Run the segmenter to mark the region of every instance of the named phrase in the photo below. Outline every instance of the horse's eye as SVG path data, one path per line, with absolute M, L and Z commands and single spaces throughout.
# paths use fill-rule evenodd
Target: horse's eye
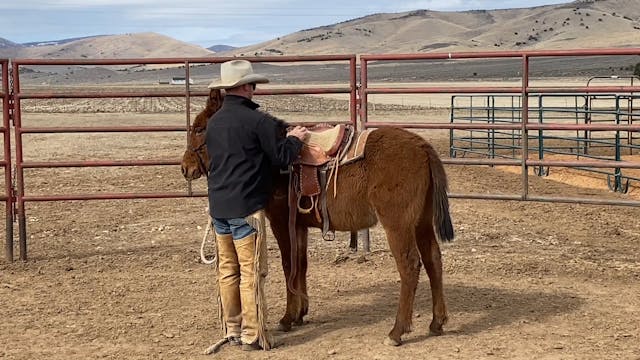
M 206 129 L 204 128 L 196 128 L 193 130 L 196 135 L 202 135 L 204 133 Z

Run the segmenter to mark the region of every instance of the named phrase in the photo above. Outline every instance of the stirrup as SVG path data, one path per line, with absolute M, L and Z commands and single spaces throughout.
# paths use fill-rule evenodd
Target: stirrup
M 313 196 L 308 196 L 311 202 L 311 206 L 309 208 L 305 208 L 301 206 L 301 202 L 304 196 L 300 196 L 298 199 L 297 204 L 298 211 L 303 214 L 309 214 L 315 207 L 316 203 Z

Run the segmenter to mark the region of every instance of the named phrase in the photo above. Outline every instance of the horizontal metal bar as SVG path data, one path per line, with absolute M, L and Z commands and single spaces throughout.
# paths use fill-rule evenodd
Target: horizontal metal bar
M 429 93 L 504 93 L 522 93 L 522 87 L 452 87 L 401 87 L 395 88 L 373 87 L 369 86 L 363 89 L 366 94 L 406 94 Z
M 546 160 L 527 160 L 526 163 L 529 166 L 541 166 L 564 167 L 581 167 L 604 168 L 636 168 L 640 169 L 640 162 L 618 161 L 613 160 L 591 161 L 568 161 Z
M 198 192 L 190 194 L 180 192 L 176 193 L 115 193 L 93 194 L 78 194 L 56 195 L 37 195 L 23 196 L 22 200 L 26 202 L 28 201 L 35 202 L 58 201 L 92 200 L 119 200 L 142 199 L 160 199 L 179 198 L 202 197 L 207 196 L 206 192 Z
M 186 131 L 186 126 L 140 126 L 118 127 L 22 127 L 15 129 L 22 133 L 78 133 L 117 132 L 173 132 Z
M 404 122 L 382 122 L 368 121 L 363 124 L 368 128 L 387 127 L 400 127 L 420 129 L 493 129 L 516 130 L 522 129 L 522 125 L 517 123 L 509 124 L 490 124 L 482 123 L 462 124 L 440 123 L 426 123 Z
M 21 65 L 133 65 L 138 64 L 142 65 L 149 64 L 184 64 L 185 62 L 192 63 L 221 63 L 230 60 L 238 59 L 235 57 L 219 57 L 197 57 L 175 58 L 152 58 L 106 59 L 39 59 L 17 58 L 12 60 L 13 64 L 20 66 Z M 348 61 L 355 58 L 355 54 L 339 54 L 335 55 L 296 56 L 276 56 L 254 57 L 244 57 L 242 58 L 253 62 L 313 62 L 336 61 Z
M 640 92 L 640 87 L 636 86 L 590 86 L 586 87 L 527 87 L 526 92 L 530 94 L 538 93 L 542 94 L 551 93 L 561 93 L 563 94 L 572 93 L 625 93 Z
M 640 124 L 633 125 L 618 124 L 602 125 L 604 124 L 571 124 L 549 123 L 527 123 L 527 130 L 579 130 L 602 131 L 631 131 L 635 132 L 640 131 Z
M 501 58 L 516 58 L 525 56 L 530 58 L 541 57 L 591 56 L 612 55 L 640 55 L 640 48 L 609 48 L 607 49 L 594 49 L 590 50 L 580 49 L 558 50 L 543 50 L 521 51 L 498 51 L 476 52 L 466 52 L 403 54 L 387 54 L 369 55 L 365 54 L 360 56 L 361 60 L 366 61 L 383 60 L 387 61 L 396 60 L 429 60 L 448 59 Z
M 522 130 L 522 123 L 497 124 L 482 122 L 484 123 L 426 123 L 404 122 L 388 122 L 366 121 L 365 126 L 370 128 L 391 126 L 421 129 L 489 129 L 516 130 Z M 640 132 L 640 124 L 609 124 L 571 124 L 549 123 L 539 124 L 541 123 L 528 123 L 526 126 L 527 130 L 578 130 L 601 131 L 625 131 Z
M 481 200 L 508 200 L 519 201 L 524 200 L 523 195 L 503 194 L 488 194 L 466 193 L 449 193 L 448 196 L 450 198 L 474 199 Z
M 477 149 L 479 150 L 474 149 L 466 148 L 468 149 L 458 148 L 452 148 L 451 150 L 459 151 L 460 152 L 464 154 L 476 154 L 481 155 L 488 157 L 489 157 L 491 154 L 492 158 L 507 159 L 514 159 L 514 156 L 503 155 L 498 153 L 492 154 L 488 153 L 488 149 L 484 149 L 486 151 L 481 151 L 482 149 Z M 465 158 L 465 156 L 464 155 L 460 158 Z M 458 156 L 454 158 L 459 159 Z M 488 164 L 486 165 L 490 165 L 492 164 Z
M 39 92 L 25 93 L 23 92 L 15 94 L 16 99 L 60 99 L 83 98 L 93 98 L 97 99 L 110 98 L 138 98 L 161 97 L 185 97 L 185 91 L 179 92 L 130 92 L 132 91 L 124 92 L 108 92 L 66 91 L 64 92 Z
M 525 201 L 541 202 L 560 203 L 586 204 L 599 205 L 627 206 L 640 207 L 640 201 L 626 200 L 613 200 L 588 198 L 570 197 L 559 197 L 537 196 L 531 195 L 525 197 L 521 195 L 491 194 L 477 194 L 449 193 L 448 198 L 463 199 L 490 200 L 502 200 Z
M 136 166 L 155 166 L 178 165 L 182 162 L 178 160 L 105 160 L 103 161 L 98 160 L 94 161 L 73 161 L 51 162 L 24 162 L 21 164 L 22 168 L 54 168 L 77 167 L 113 167 Z
M 636 168 L 640 169 L 640 162 L 616 161 L 612 160 L 594 161 L 568 161 L 546 160 L 526 160 L 526 166 L 543 166 L 558 167 L 613 168 Z M 445 158 L 441 160 L 444 164 L 463 165 L 483 165 L 506 166 L 518 166 L 522 164 L 522 161 L 518 159 L 475 159 L 453 158 Z M 461 151 L 465 151 L 472 152 L 473 148 L 469 150 L 465 149 L 458 149 Z
M 305 95 L 320 94 L 343 93 L 349 93 L 353 90 L 349 87 L 326 87 L 322 88 L 318 87 L 319 88 L 313 88 L 303 89 L 299 88 L 277 89 L 268 89 L 256 90 L 255 94 L 260 95 L 295 95 L 300 94 Z
M 489 93 L 511 93 L 513 94 L 522 93 L 522 87 L 508 87 L 472 86 L 462 87 L 452 86 L 430 87 L 396 87 L 392 88 L 384 87 L 373 87 L 369 86 L 363 90 L 368 94 L 398 94 L 439 93 L 472 93 L 476 94 Z M 536 94 L 555 93 L 569 94 L 576 93 L 608 93 L 612 92 L 619 93 L 623 93 L 640 92 L 640 87 L 636 86 L 600 86 L 598 87 L 592 86 L 590 87 L 527 87 L 525 91 L 530 95 Z
M 572 197 L 559 197 L 537 196 L 528 196 L 526 200 L 528 201 L 545 202 L 573 203 L 585 204 L 600 205 L 608 205 L 625 206 L 640 207 L 640 201 L 626 200 L 612 200 L 600 199 Z
M 475 159 L 453 158 L 445 158 L 441 160 L 444 164 L 465 165 L 486 165 L 509 166 L 519 166 L 523 163 L 521 160 L 501 159 Z
M 115 98 L 141 98 L 164 97 L 185 97 L 187 91 L 175 92 L 151 92 L 135 91 L 117 92 L 113 91 L 109 92 L 77 91 L 39 92 L 22 92 L 15 95 L 16 99 L 85 99 L 90 98 L 94 99 Z M 255 95 L 283 95 L 306 94 L 350 93 L 353 90 L 349 87 L 319 87 L 307 89 L 295 88 L 261 89 L 256 91 Z M 189 96 L 207 96 L 209 92 L 201 91 L 188 91 Z

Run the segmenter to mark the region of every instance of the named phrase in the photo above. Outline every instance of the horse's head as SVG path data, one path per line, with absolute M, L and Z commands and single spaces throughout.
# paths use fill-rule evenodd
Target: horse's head
M 220 90 L 216 89 L 211 89 L 206 106 L 196 117 L 188 132 L 188 143 L 181 164 L 182 174 L 188 180 L 194 180 L 204 175 L 208 174 L 209 158 L 206 147 L 206 133 L 207 123 L 210 117 L 222 106 L 223 96 Z

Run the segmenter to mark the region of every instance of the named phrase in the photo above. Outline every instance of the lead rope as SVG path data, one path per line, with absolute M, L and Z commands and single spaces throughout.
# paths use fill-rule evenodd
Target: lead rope
M 210 216 L 208 216 L 208 220 L 207 224 L 201 244 L 200 251 L 200 258 L 203 263 L 207 265 L 209 265 L 216 264 L 217 260 L 217 255 L 214 255 L 212 259 L 207 259 L 204 253 L 204 248 L 208 237 L 211 230 L 211 226 L 212 220 Z M 213 240 L 214 248 L 218 247 L 217 246 L 215 238 L 215 236 Z
M 217 253 L 217 243 L 214 235 L 213 242 L 215 251 L 212 259 L 207 259 L 204 253 L 204 247 L 212 227 L 212 219 L 210 215 L 208 215 L 208 220 L 200 247 L 200 257 L 202 262 L 207 265 L 211 265 L 214 264 L 216 284 L 218 284 L 218 272 L 217 262 L 218 258 Z M 221 349 L 223 345 L 229 343 L 229 338 L 225 337 L 224 338 L 215 343 L 207 348 L 204 352 L 205 355 L 215 354 Z M 217 296 L 216 295 L 217 300 L 219 320 L 222 325 L 224 334 L 226 334 L 226 325 L 223 319 L 219 285 L 218 285 Z M 206 208 L 207 214 L 210 214 L 208 208 Z

